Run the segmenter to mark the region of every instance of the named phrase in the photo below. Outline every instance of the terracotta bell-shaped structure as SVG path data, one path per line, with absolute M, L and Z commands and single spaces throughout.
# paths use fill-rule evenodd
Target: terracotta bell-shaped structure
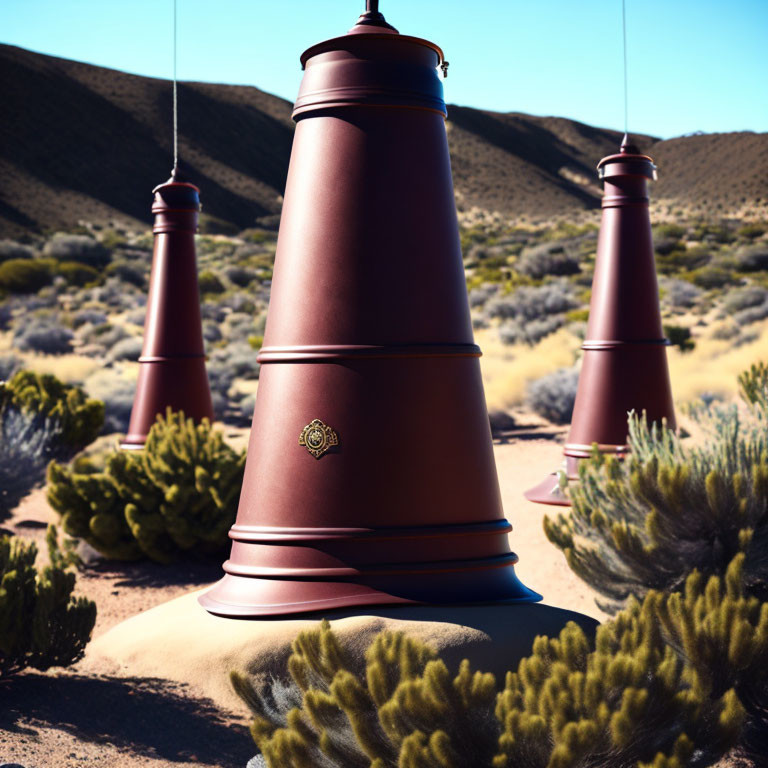
M 599 178 L 604 182 L 601 220 L 586 339 L 582 345 L 583 358 L 569 436 L 564 448 L 565 472 L 570 480 L 578 477 L 578 461 L 589 457 L 594 443 L 603 451 L 623 458 L 628 451 L 627 438 L 628 411 L 645 412 L 649 422 L 665 422 L 670 429 L 676 427 L 666 350 L 669 341 L 663 335 L 649 212 L 648 181 L 656 178 L 656 169 L 651 158 L 642 154 L 625 138 L 619 153 L 603 158 L 598 165 Z M 568 506 L 570 502 L 560 489 L 557 472 L 524 494 L 530 501 Z
M 313 46 L 300 57 L 305 71 L 293 114 L 297 124 L 287 180 L 264 343 L 258 358 L 262 364 L 241 498 L 223 579 L 199 600 L 213 614 L 236 617 L 280 615 L 361 605 L 396 603 L 534 602 L 542 598 L 518 581 L 501 502 L 479 364 L 480 350 L 474 343 L 462 263 L 445 126 L 446 111 L 438 68 L 444 64 L 442 50 L 429 41 L 398 34 L 372 4 L 348 34 Z
M 164 414 L 168 407 L 198 421 L 207 418 L 213 420 L 213 411 L 209 384 L 206 371 L 194 240 L 200 207 L 198 188 L 182 179 L 175 168 L 170 179 L 153 190 L 154 248 L 142 352 L 139 361 L 139 373 L 128 433 L 121 444 L 122 449 L 141 449 L 158 414 Z

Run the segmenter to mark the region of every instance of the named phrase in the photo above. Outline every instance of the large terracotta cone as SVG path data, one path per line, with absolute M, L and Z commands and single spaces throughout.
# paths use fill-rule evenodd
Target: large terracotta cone
M 666 353 L 667 340 L 663 335 L 648 205 L 648 179 L 655 179 L 655 166 L 650 158 L 641 154 L 625 140 L 619 153 L 603 158 L 598 165 L 599 176 L 604 182 L 603 210 L 597 253 L 586 339 L 582 345 L 583 359 L 570 431 L 564 450 L 566 475 L 572 480 L 578 476 L 578 462 L 590 456 L 593 443 L 597 443 L 600 450 L 621 457 L 627 454 L 628 411 L 645 412 L 649 421 L 660 422 L 665 419 L 668 427 L 675 429 L 675 418 Z M 570 503 L 561 491 L 556 472 L 524 494 L 529 500 L 540 503 L 566 505 Z
M 158 414 L 164 414 L 169 407 L 199 421 L 205 418 L 213 419 L 211 396 L 205 365 L 194 237 L 196 231 L 200 205 L 198 188 L 181 180 L 175 170 L 170 179 L 154 189 L 154 251 L 143 343 L 137 387 L 128 432 L 121 445 L 122 449 L 141 449 Z
M 400 35 L 373 12 L 364 15 L 348 35 L 318 44 L 302 54 L 305 73 L 294 112 L 297 123 L 281 220 L 268 321 L 259 360 L 262 366 L 240 504 L 224 578 L 200 599 L 210 612 L 226 616 L 274 615 L 380 603 L 462 603 L 480 601 L 537 601 L 541 597 L 518 582 L 501 503 L 479 365 L 480 349 L 474 345 L 461 256 L 444 119 L 446 114 L 437 67 L 444 61 L 440 48 L 424 40 Z

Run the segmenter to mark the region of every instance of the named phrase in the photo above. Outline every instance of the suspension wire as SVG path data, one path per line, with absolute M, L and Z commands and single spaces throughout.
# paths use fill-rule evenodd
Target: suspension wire
M 173 0 L 173 170 L 175 176 L 178 166 L 178 107 L 177 84 L 177 0 Z
M 624 86 L 624 128 L 625 140 L 628 141 L 628 77 L 627 54 L 626 14 L 626 0 L 622 0 L 622 21 L 623 43 L 623 64 Z

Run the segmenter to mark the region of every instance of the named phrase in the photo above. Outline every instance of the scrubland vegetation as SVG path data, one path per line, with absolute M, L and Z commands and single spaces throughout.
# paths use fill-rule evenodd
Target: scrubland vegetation
M 768 374 L 764 362 L 768 348 L 768 226 L 691 221 L 654 228 L 661 301 L 674 393 L 691 432 L 678 435 L 631 420 L 632 455 L 623 464 L 598 456 L 582 465 L 579 483 L 568 485 L 574 508 L 547 521 L 546 534 L 576 574 L 600 594 L 601 606 L 613 616 L 593 638 L 571 624 L 557 637 L 542 637 L 503 680 L 464 664 L 452 670 L 431 648 L 399 633 L 379 634 L 362 656 L 343 646 L 326 623 L 296 637 L 284 676 L 275 680 L 252 679 L 244 669 L 233 672 L 234 687 L 253 711 L 252 735 L 270 768 L 352 766 L 387 768 L 619 766 L 653 768 L 713 765 L 724 756 L 755 766 L 768 750 L 768 591 L 764 553 L 768 540 Z M 17 538 L 0 538 L 0 673 L 72 664 L 82 655 L 95 621 L 94 603 L 74 596 L 77 541 L 85 542 L 103 559 L 172 563 L 225 555 L 242 479 L 244 454 L 228 446 L 220 429 L 169 413 L 154 426 L 144 452 L 123 454 L 96 437 L 125 431 L 133 399 L 153 241 L 149 235 L 81 228 L 75 231 L 0 243 L 0 515 L 7 515 L 47 475 L 47 497 L 70 541 L 59 548 L 55 532 L 49 533 L 49 565 L 39 561 L 34 546 Z M 467 285 L 490 409 L 527 408 L 553 423 L 568 423 L 578 382 L 579 346 L 586 330 L 597 226 L 507 227 L 496 221 L 462 229 Z M 274 232 L 250 230 L 197 237 L 204 333 L 216 417 L 227 425 L 246 426 L 252 415 L 274 258 Z M 35 615 L 31 626 L 20 615 Z

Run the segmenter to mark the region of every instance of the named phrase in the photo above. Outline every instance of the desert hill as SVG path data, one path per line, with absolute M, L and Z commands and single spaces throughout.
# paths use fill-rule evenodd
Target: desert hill
M 171 88 L 168 81 L 137 76 L 0 44 L 0 99 L 5 111 L 0 126 L 0 235 L 17 233 L 21 229 L 52 229 L 72 227 L 82 220 L 138 225 L 149 221 L 150 189 L 167 178 L 171 164 Z M 491 112 L 450 105 L 448 131 L 458 206 L 501 212 L 504 216 L 538 218 L 596 208 L 600 192 L 594 169 L 599 158 L 618 149 L 620 133 L 561 118 Z M 180 84 L 180 154 L 189 177 L 201 187 L 205 214 L 239 228 L 274 224 L 280 208 L 292 138 L 291 103 L 252 87 L 184 82 Z M 765 208 L 768 201 L 768 134 L 740 133 L 687 136 L 664 141 L 648 136 L 634 136 L 637 145 L 656 159 L 660 176 L 653 193 L 658 202 L 719 215 L 731 215 Z

